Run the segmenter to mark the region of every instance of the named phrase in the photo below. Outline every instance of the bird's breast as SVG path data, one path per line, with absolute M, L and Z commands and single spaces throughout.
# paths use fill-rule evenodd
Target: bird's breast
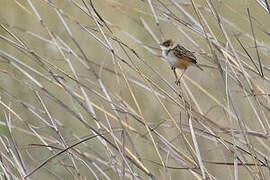
M 167 60 L 170 65 L 180 69 L 185 69 L 189 66 L 191 62 L 189 58 L 185 57 L 181 58 L 181 59 L 176 57 L 173 53 L 169 53 L 167 56 L 166 60 L 167 58 Z

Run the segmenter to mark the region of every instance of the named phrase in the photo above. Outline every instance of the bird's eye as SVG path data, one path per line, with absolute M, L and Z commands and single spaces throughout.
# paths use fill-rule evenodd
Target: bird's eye
M 169 41 L 165 41 L 162 45 L 166 47 L 169 47 L 171 42 L 168 40 Z

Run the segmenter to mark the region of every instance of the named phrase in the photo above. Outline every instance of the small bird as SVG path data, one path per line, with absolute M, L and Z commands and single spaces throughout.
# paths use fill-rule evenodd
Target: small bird
M 194 65 L 200 69 L 200 70 L 204 70 L 197 64 L 197 59 L 192 52 L 188 50 L 182 46 L 178 44 L 176 44 L 173 40 L 169 39 L 160 44 L 160 46 L 162 50 L 162 55 L 167 61 L 170 64 L 171 68 L 174 72 L 176 79 L 176 84 L 179 85 L 182 77 L 186 70 L 189 65 Z M 179 78 L 178 78 L 175 70 L 176 68 L 183 69 L 185 69 L 184 70 Z

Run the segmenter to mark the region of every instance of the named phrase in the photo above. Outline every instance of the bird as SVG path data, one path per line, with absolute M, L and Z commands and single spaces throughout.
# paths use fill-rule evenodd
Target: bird
M 176 78 L 176 82 L 174 82 L 178 85 L 180 85 L 180 81 L 187 68 L 191 65 L 195 65 L 198 68 L 203 71 L 203 70 L 197 63 L 197 59 L 194 54 L 194 52 L 192 52 L 179 44 L 175 43 L 172 39 L 168 39 L 161 43 L 160 46 L 162 51 L 162 55 L 170 65 L 173 71 Z M 179 78 L 177 77 L 176 68 L 181 69 L 183 69 L 183 71 Z

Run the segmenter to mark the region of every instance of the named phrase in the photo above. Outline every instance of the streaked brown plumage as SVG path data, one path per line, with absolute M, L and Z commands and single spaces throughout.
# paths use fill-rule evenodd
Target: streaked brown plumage
M 176 83 L 179 84 L 181 78 L 189 65 L 194 65 L 200 69 L 200 70 L 204 70 L 197 64 L 197 59 L 192 52 L 188 50 L 182 46 L 178 44 L 174 43 L 174 41 L 172 40 L 167 40 L 160 44 L 160 45 L 162 49 L 162 54 L 171 66 L 171 67 L 174 72 L 176 77 L 177 77 L 175 70 L 176 68 L 183 69 L 184 69 L 183 73 L 181 75 L 179 79 L 178 77 Z

